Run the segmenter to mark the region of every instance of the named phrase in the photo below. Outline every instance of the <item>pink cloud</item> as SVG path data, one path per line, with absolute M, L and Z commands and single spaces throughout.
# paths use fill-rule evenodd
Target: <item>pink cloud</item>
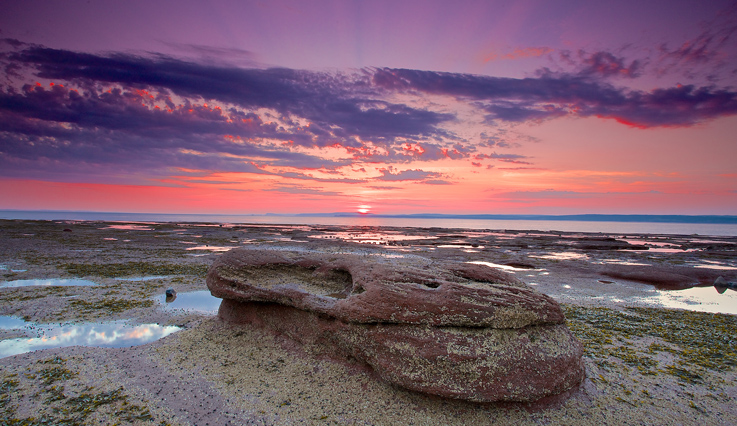
M 548 47 L 533 47 L 521 48 L 519 47 L 508 53 L 500 54 L 495 52 L 491 52 L 485 55 L 482 60 L 483 63 L 500 60 L 510 60 L 528 58 L 539 57 L 554 51 L 555 50 Z

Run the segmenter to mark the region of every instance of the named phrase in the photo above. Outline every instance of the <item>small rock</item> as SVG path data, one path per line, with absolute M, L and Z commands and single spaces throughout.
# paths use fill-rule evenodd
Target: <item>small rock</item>
M 719 289 L 727 289 L 725 288 L 733 289 L 737 289 L 737 283 L 728 281 L 721 276 L 719 276 L 714 282 L 714 287 L 716 287 Z M 721 294 L 725 291 L 720 291 Z
M 167 298 L 175 298 L 177 293 L 173 288 L 170 288 L 165 291 L 165 294 Z

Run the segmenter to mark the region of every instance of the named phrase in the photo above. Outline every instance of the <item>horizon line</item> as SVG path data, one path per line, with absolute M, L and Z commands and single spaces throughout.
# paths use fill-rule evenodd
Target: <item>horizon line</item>
M 714 214 L 702 215 L 666 214 L 613 214 L 593 213 L 553 215 L 549 214 L 497 214 L 475 213 L 469 214 L 435 213 L 382 214 L 350 212 L 300 213 L 163 213 L 129 212 L 82 211 L 74 210 L 40 210 L 0 209 L 0 213 L 9 213 L 14 212 L 51 214 L 56 213 L 65 213 L 111 215 L 143 215 L 166 216 L 255 216 L 308 217 L 356 217 L 381 218 L 445 219 L 490 220 L 574 221 L 613 222 L 679 223 L 728 224 L 737 224 L 737 215 L 722 215 Z

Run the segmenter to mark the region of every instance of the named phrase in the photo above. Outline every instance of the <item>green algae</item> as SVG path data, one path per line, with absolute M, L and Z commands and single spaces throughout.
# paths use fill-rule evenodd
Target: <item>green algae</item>
M 686 383 L 698 383 L 702 381 L 702 370 L 711 370 L 716 372 L 731 371 L 737 364 L 737 340 L 733 332 L 737 327 L 737 317 L 729 315 L 665 309 L 632 307 L 619 310 L 605 308 L 564 305 L 568 326 L 577 338 L 583 342 L 586 356 L 592 358 L 602 368 L 612 368 L 611 359 L 618 359 L 622 364 L 636 368 L 643 375 L 671 374 Z M 659 361 L 657 356 L 664 352 L 674 359 L 675 364 L 663 365 L 666 361 Z M 645 345 L 646 339 L 654 342 Z
M 66 359 L 55 357 L 35 363 L 39 368 L 34 372 L 25 375 L 33 387 L 41 388 L 30 398 L 43 401 L 35 416 L 24 417 L 17 415 L 19 399 L 26 397 L 22 394 L 29 391 L 27 387 L 23 389 L 15 374 L 7 374 L 0 383 L 0 424 L 11 426 L 62 425 L 73 426 L 89 424 L 93 416 L 109 419 L 108 424 L 118 425 L 153 421 L 154 417 L 148 408 L 130 402 L 122 387 L 106 391 L 101 391 L 89 386 L 79 389 L 79 385 L 72 382 L 79 374 L 66 368 Z M 159 425 L 167 425 L 162 420 Z
M 63 268 L 70 274 L 77 276 L 95 276 L 113 278 L 142 275 L 194 275 L 202 278 L 206 275 L 208 267 L 204 265 L 171 264 L 167 263 L 133 262 L 127 262 L 125 263 L 106 263 L 102 264 L 92 263 L 67 263 L 59 265 Z
M 40 364 L 49 365 L 40 370 L 35 378 L 39 378 L 44 385 L 48 386 L 60 381 L 68 380 L 75 377 L 77 374 L 64 367 L 66 359 L 60 358 L 59 356 L 43 361 L 39 361 Z
M 14 373 L 5 377 L 0 384 L 0 412 L 6 411 L 9 407 L 10 399 L 10 395 L 16 390 L 19 385 L 19 381 L 15 378 L 17 377 Z
M 120 313 L 129 310 L 141 308 L 150 308 L 154 306 L 155 302 L 151 300 L 136 300 L 116 298 L 109 298 L 96 301 L 74 300 L 70 303 L 70 307 L 79 314 L 84 315 L 93 314 L 101 312 L 112 314 Z

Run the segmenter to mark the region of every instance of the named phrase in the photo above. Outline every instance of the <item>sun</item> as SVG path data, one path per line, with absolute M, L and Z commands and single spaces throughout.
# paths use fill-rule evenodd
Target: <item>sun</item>
M 366 214 L 370 213 L 371 206 L 365 205 L 359 205 L 357 209 L 358 213 L 362 214 Z

